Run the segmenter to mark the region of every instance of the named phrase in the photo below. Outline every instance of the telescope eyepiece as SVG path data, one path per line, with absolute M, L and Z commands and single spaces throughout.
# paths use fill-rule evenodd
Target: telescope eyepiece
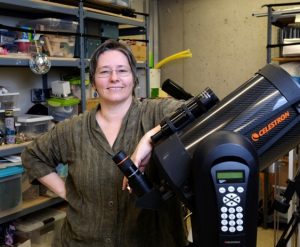
M 135 194 L 139 197 L 151 191 L 152 187 L 153 187 L 151 183 L 149 182 L 147 178 L 135 165 L 127 154 L 123 151 L 120 151 L 112 157 L 112 159 L 128 180 L 129 185 L 132 189 Z

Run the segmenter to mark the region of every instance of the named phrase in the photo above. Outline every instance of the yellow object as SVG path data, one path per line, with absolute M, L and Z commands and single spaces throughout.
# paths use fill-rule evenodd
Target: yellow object
M 167 57 L 159 62 L 154 66 L 155 69 L 159 69 L 160 68 L 167 63 L 174 60 L 184 58 L 188 58 L 192 57 L 192 53 L 191 53 L 190 49 L 186 49 L 188 50 L 182 51 Z
M 170 96 L 160 88 L 159 89 L 158 97 L 161 98 L 165 98 Z

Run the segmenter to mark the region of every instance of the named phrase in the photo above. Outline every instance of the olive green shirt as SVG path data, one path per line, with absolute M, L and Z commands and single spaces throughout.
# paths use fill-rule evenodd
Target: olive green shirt
M 67 199 L 68 201 L 67 216 L 63 225 L 60 236 L 55 241 L 53 246 L 88 247 L 182 247 L 186 245 L 186 235 L 184 223 L 182 206 L 175 197 L 167 200 L 159 210 L 140 209 L 135 206 L 136 195 L 121 190 L 123 175 L 112 160 L 112 156 L 122 149 L 128 154 L 132 154 L 142 136 L 149 130 L 160 123 L 165 116 L 179 107 L 182 103 L 171 99 L 157 100 L 145 100 L 141 101 L 134 99 L 122 122 L 120 131 L 112 148 L 109 144 L 96 120 L 96 114 L 98 108 L 57 124 L 53 129 L 36 140 L 26 147 L 22 154 L 23 163 L 32 181 L 54 171 L 57 164 L 61 163 L 68 164 L 69 173 L 66 182 Z M 155 165 L 151 164 L 149 169 L 155 169 Z

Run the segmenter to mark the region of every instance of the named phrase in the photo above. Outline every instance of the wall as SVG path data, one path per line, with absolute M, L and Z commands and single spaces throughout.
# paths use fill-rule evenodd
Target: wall
M 254 0 L 252 1 L 242 0 L 158 0 L 159 26 L 159 41 L 160 60 L 179 51 L 190 48 L 194 57 L 183 60 L 178 60 L 166 65 L 162 69 L 162 82 L 169 77 L 182 86 L 188 91 L 194 94 L 201 91 L 207 86 L 211 87 L 221 99 L 251 77 L 255 72 L 266 64 L 266 50 L 267 18 L 251 16 L 254 13 L 266 13 L 267 8 L 261 8 L 262 5 L 273 3 L 296 2 L 283 0 L 278 1 L 262 0 Z

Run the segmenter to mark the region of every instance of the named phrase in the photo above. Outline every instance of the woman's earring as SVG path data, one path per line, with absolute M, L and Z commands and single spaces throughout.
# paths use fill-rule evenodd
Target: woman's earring
M 99 96 L 98 91 L 97 93 L 97 89 L 95 89 L 93 94 L 93 98 L 98 98 Z

